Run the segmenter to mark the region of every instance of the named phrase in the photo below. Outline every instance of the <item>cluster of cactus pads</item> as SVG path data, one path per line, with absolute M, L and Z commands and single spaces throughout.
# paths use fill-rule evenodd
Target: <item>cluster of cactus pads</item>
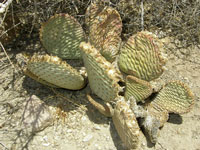
M 145 31 L 140 32 L 132 36 L 126 41 L 121 41 L 122 22 L 119 13 L 113 8 L 106 6 L 102 6 L 99 4 L 91 4 L 86 11 L 86 23 L 88 27 L 89 33 L 87 38 L 80 24 L 73 17 L 66 14 L 58 14 L 50 18 L 47 22 L 43 24 L 40 33 L 40 40 L 50 55 L 40 55 L 36 54 L 30 59 L 24 72 L 32 78 L 43 84 L 56 88 L 63 88 L 73 90 L 78 90 L 84 88 L 88 79 L 91 91 L 103 100 L 104 104 L 97 103 L 90 95 L 87 95 L 89 101 L 102 113 L 113 118 L 113 121 L 117 131 L 122 140 L 129 149 L 136 149 L 139 145 L 142 134 L 140 126 L 144 127 L 146 134 L 149 134 L 150 140 L 156 144 L 159 130 L 168 119 L 169 113 L 174 113 L 181 114 L 189 111 L 194 101 L 193 95 L 187 86 L 179 81 L 172 81 L 163 86 L 154 98 L 149 101 L 149 97 L 153 94 L 154 90 L 150 82 L 160 77 L 163 72 L 163 67 L 166 61 L 162 55 L 164 49 L 162 44 L 158 38 L 152 33 Z M 83 59 L 87 74 L 84 71 L 73 68 L 65 61 L 67 59 Z M 142 124 L 137 122 L 138 117 L 143 118 Z

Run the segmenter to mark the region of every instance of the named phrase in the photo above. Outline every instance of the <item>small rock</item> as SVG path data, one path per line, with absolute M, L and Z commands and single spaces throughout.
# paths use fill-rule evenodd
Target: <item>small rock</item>
M 67 133 L 71 133 L 72 131 L 72 129 L 68 129 L 67 132 Z
M 106 140 L 109 141 L 110 139 L 110 137 L 108 136 L 106 136 Z
M 100 126 L 96 125 L 94 127 L 95 130 L 100 130 L 102 128 Z
M 84 137 L 83 142 L 86 142 L 90 141 L 93 137 L 93 135 L 89 134 L 88 135 Z
M 53 118 L 50 112 L 48 107 L 45 104 L 45 103 L 40 100 L 37 96 L 33 95 L 24 103 L 24 108 L 22 116 L 22 127 L 26 129 L 27 132 L 32 133 L 40 131 L 49 126 L 52 125 L 53 121 Z
M 86 115 L 85 117 L 84 115 L 81 119 L 82 122 L 85 122 L 87 119 Z
M 43 143 L 42 145 L 47 147 L 48 145 L 49 147 L 50 143 Z
M 101 150 L 101 147 L 97 144 L 93 145 L 95 146 L 95 150 Z
M 43 139 L 43 141 L 48 141 L 48 137 L 46 136 L 44 136 Z

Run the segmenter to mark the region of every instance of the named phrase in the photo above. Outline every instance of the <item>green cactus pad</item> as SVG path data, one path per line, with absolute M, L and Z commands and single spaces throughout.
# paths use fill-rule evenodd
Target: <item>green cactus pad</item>
M 46 23 L 43 24 L 40 30 L 40 39 L 45 48 L 47 49 L 48 53 L 52 54 L 64 59 L 79 59 L 81 58 L 80 53 L 79 46 L 82 41 L 85 41 L 85 35 L 83 30 L 80 24 L 72 17 L 67 14 L 57 14 L 49 19 Z
M 165 62 L 161 55 L 161 51 L 163 51 L 163 49 L 162 45 L 159 41 L 154 35 L 149 32 L 143 32 L 145 31 L 141 32 L 140 32 L 135 35 L 130 37 L 126 44 L 122 47 L 120 55 L 118 64 L 119 64 L 120 71 L 121 70 L 126 73 L 134 76 L 143 80 L 149 81 L 158 78 L 163 72 L 163 68 L 162 68 L 165 63 Z
M 88 18 L 93 18 L 90 20 L 89 29 L 89 41 L 96 49 L 100 50 L 100 52 L 108 61 L 113 62 L 118 53 L 121 43 L 121 39 L 120 37 L 122 29 L 122 22 L 121 18 L 119 14 L 114 8 L 108 7 L 104 7 L 104 9 L 97 9 L 95 4 L 92 4 L 91 9 L 91 11 L 96 11 L 96 14 L 92 13 L 87 13 L 91 15 L 91 17 L 89 16 Z
M 118 94 L 121 90 L 121 88 L 118 83 L 120 80 L 120 74 L 114 67 L 110 62 L 106 61 L 106 60 L 96 49 L 88 43 L 82 42 L 80 45 L 81 50 L 84 63 L 88 76 L 89 83 L 92 91 L 99 97 L 105 101 L 114 101 L 117 96 L 118 98 Z
M 64 88 L 72 90 L 77 90 L 83 88 L 85 85 L 85 80 L 81 74 L 75 69 L 70 66 L 70 65 L 63 61 L 59 58 L 55 56 L 43 55 L 36 55 L 38 54 L 34 55 L 28 63 L 27 66 L 28 71 L 39 79 L 46 81 L 46 82 L 61 88 Z
M 31 72 L 30 72 L 27 68 L 23 70 L 24 74 L 28 76 L 34 80 L 35 80 L 40 83 L 44 85 L 45 85 L 55 88 L 59 88 L 59 87 L 44 80 L 40 78 Z
M 129 107 L 125 101 L 118 101 L 114 110 L 114 114 L 112 118 L 116 129 L 120 137 L 123 142 L 127 147 L 127 148 L 132 149 L 137 149 L 138 146 L 140 141 L 141 135 L 142 134 L 138 125 L 136 118 L 134 114 Z
M 126 81 L 126 85 L 125 98 L 128 100 L 132 95 L 135 99 L 137 103 L 138 102 L 142 101 L 151 95 L 152 91 L 152 88 L 150 84 L 149 83 L 149 82 L 139 79 L 133 76 L 129 76 L 131 75 L 127 76 Z
M 164 110 L 166 110 L 171 113 L 177 113 L 179 114 L 189 112 L 194 102 L 194 97 L 192 93 L 188 87 L 181 82 L 179 81 L 174 81 L 167 83 L 161 90 L 156 97 L 152 102 L 152 104 L 158 108 Z

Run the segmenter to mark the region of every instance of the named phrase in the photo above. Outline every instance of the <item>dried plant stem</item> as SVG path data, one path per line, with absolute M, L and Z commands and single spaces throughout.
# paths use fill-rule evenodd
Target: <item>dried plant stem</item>
M 67 100 L 69 102 L 75 105 L 76 106 L 81 107 L 81 109 L 86 110 L 88 109 L 84 106 L 82 106 L 82 105 L 75 102 L 74 101 L 67 98 L 63 95 L 53 88 L 49 88 L 54 92 L 52 93 L 56 94 L 56 96 L 60 97 Z
M 141 24 L 142 32 L 144 29 L 144 13 L 143 0 L 141 0 Z
M 9 57 L 2 43 L 0 41 L 0 45 L 4 52 L 4 53 L 6 56 L 11 66 L 12 66 L 15 71 L 16 71 L 16 69 Z
M 8 150 L 8 149 L 4 144 L 0 142 L 0 146 L 1 145 L 6 149 L 4 150 Z
M 14 28 L 20 25 L 21 23 L 20 22 L 14 25 L 14 26 L 3 32 L 0 36 L 1 37 L 8 32 Z

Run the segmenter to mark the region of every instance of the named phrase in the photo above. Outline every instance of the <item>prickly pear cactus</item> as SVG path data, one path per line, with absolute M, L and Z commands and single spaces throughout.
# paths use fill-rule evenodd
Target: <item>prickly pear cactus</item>
M 175 113 L 180 114 L 188 112 L 191 108 L 194 102 L 194 97 L 192 93 L 189 89 L 189 88 L 179 81 L 174 81 L 166 84 L 161 90 L 155 98 L 147 107 L 147 111 L 148 111 L 147 115 L 144 120 L 143 125 L 145 129 L 145 130 L 149 136 L 152 143 L 156 143 L 158 138 L 159 130 L 160 127 L 164 126 L 168 119 L 169 113 Z
M 117 130 L 120 137 L 123 142 L 127 147 L 127 148 L 132 149 L 137 149 L 141 138 L 142 136 L 142 134 L 137 122 L 136 118 L 134 114 L 130 109 L 128 105 L 125 101 L 118 101 L 115 108 L 113 117 L 112 117 L 114 125 L 115 125 L 116 129 Z
M 140 79 L 148 81 L 158 78 L 163 72 L 163 68 L 162 68 L 165 63 L 164 59 L 161 55 L 161 52 L 163 48 L 158 39 L 152 33 L 148 32 L 140 32 L 135 35 L 131 36 L 122 48 L 121 51 L 119 59 L 119 67 L 122 71 L 126 73 L 134 76 Z
M 42 25 L 40 32 L 40 39 L 42 43 L 46 49 L 48 53 L 52 54 L 64 59 L 80 59 L 81 57 L 79 49 L 79 46 L 81 42 L 86 40 L 84 32 L 81 26 L 73 17 L 68 15 L 69 14 L 57 14 L 49 19 L 47 22 Z
M 102 12 L 105 7 L 99 0 L 98 2 L 92 3 L 89 5 L 86 11 L 85 16 L 85 22 L 88 27 L 89 28 L 92 24 L 97 16 Z
M 87 13 L 87 23 L 89 26 L 89 41 L 94 47 L 100 51 L 100 52 L 108 61 L 113 62 L 115 59 L 118 53 L 121 43 L 121 39 L 120 37 L 122 29 L 122 23 L 121 18 L 119 14 L 114 8 L 110 7 L 105 7 L 102 9 L 97 9 L 100 8 L 97 4 L 93 4 L 88 8 Z
M 69 59 L 78 59 L 82 58 L 87 72 L 90 87 L 92 92 L 105 101 L 105 106 L 98 103 L 88 94 L 87 99 L 104 115 L 112 117 L 115 126 L 122 140 L 129 149 L 137 149 L 139 145 L 140 141 L 143 136 L 136 118 L 140 116 L 143 120 L 143 125 L 152 142 L 156 143 L 160 127 L 168 120 L 168 116 L 170 112 L 177 113 L 184 113 L 189 111 L 194 101 L 193 95 L 185 85 L 177 81 L 166 84 L 153 100 L 148 104 L 145 100 L 149 98 L 153 91 L 150 81 L 159 77 L 163 72 L 163 66 L 166 62 L 162 56 L 163 47 L 156 36 L 149 32 L 142 31 L 130 37 L 126 43 L 121 48 L 121 40 L 122 22 L 119 14 L 114 8 L 108 7 L 101 7 L 96 4 L 92 4 L 88 9 L 86 13 L 86 23 L 89 29 L 88 43 L 87 44 L 84 32 L 79 23 L 72 17 L 66 14 L 59 14 L 52 17 L 42 25 L 40 32 L 40 38 L 42 43 L 49 53 L 57 56 L 41 55 L 34 55 L 27 64 L 27 68 L 25 69 L 25 73 L 37 81 L 52 87 L 76 90 L 83 88 L 86 84 L 85 77 L 77 70 L 73 68 L 60 58 Z M 119 50 L 120 54 L 118 59 L 115 59 Z M 117 62 L 119 69 L 114 65 Z
M 23 70 L 24 74 L 28 76 L 34 80 L 35 80 L 40 83 L 44 85 L 46 85 L 53 88 L 59 88 L 59 87 L 46 81 L 47 80 L 42 80 L 44 79 L 40 78 L 34 74 L 26 68 Z
M 194 97 L 192 93 L 188 87 L 181 82 L 179 81 L 174 81 L 166 84 L 161 91 L 160 91 L 155 99 L 156 100 L 153 100 L 152 104 L 158 108 L 160 108 L 166 110 L 170 113 L 176 113 L 181 114 L 190 111 L 192 104 L 193 106 L 194 101 Z
M 84 63 L 88 75 L 88 79 L 90 84 L 91 89 L 94 93 L 105 101 L 114 101 L 116 97 L 120 96 L 119 95 L 119 92 L 123 90 L 122 89 L 119 85 L 118 83 L 120 80 L 120 74 L 114 67 L 110 62 L 106 61 L 106 59 L 97 51 L 95 47 L 94 47 L 88 43 L 82 42 L 80 45 L 81 50 Z
M 152 88 L 150 84 L 149 83 L 149 82 L 139 79 L 133 76 L 129 76 L 131 75 L 127 76 L 126 81 L 126 86 L 125 97 L 127 100 L 132 96 L 134 97 L 137 102 L 143 101 L 147 98 L 152 94 Z
M 61 88 L 64 88 L 73 90 L 77 90 L 83 88 L 85 84 L 85 80 L 83 76 L 75 69 L 73 68 L 64 61 L 63 61 L 59 58 L 55 56 L 41 55 L 37 55 L 37 54 L 33 56 L 28 63 L 27 66 L 28 71 L 31 72 L 32 76 L 29 76 L 33 78 L 33 75 L 39 79 L 43 80 L 47 82 L 46 84 L 50 83 L 51 84 Z

